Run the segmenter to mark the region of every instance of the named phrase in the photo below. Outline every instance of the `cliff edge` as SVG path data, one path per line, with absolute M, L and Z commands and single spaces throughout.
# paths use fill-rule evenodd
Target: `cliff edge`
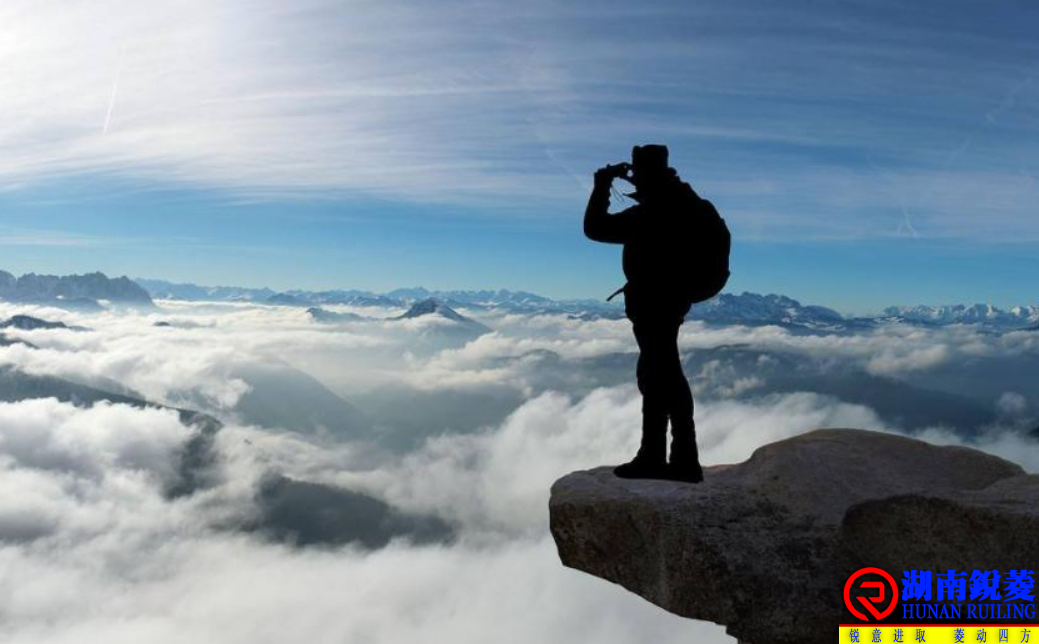
M 743 463 L 705 467 L 705 482 L 695 485 L 659 480 L 617 479 L 609 466 L 571 473 L 551 486 L 550 527 L 563 564 L 618 584 L 674 614 L 723 624 L 729 634 L 748 644 L 832 642 L 844 616 L 843 585 L 850 574 L 865 566 L 881 567 L 900 580 L 902 569 L 1019 569 L 1039 560 L 1039 475 L 1028 475 L 1017 465 L 971 448 L 934 445 L 894 434 L 853 429 L 820 429 L 760 447 Z

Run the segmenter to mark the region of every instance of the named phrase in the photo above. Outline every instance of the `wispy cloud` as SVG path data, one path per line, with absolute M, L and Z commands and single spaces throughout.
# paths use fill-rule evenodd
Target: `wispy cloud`
M 68 233 L 60 231 L 26 229 L 20 228 L 11 228 L 0 226 L 0 246 L 30 246 L 53 247 L 87 247 L 111 245 L 118 243 L 124 243 L 128 240 L 115 237 L 109 237 Z
M 237 0 L 133 3 L 119 0 L 70 5 L 56 0 L 10 0 L 0 10 L 8 37 L 0 48 L 1 182 L 10 185 L 83 174 L 214 189 L 248 197 L 283 198 L 303 194 L 343 194 L 476 207 L 498 215 L 534 216 L 580 205 L 590 170 L 646 140 L 671 142 L 676 166 L 723 207 L 743 238 L 848 238 L 902 234 L 1001 241 L 1039 240 L 1039 223 L 1029 210 L 1036 188 L 1019 170 L 1036 166 L 1039 92 L 1025 61 L 1035 59 L 1035 43 L 1013 28 L 1035 17 L 1033 8 L 1018 8 L 981 30 L 965 28 L 954 19 L 889 3 L 869 13 L 841 3 L 809 15 L 763 2 L 746 5 L 655 2 L 636 10 L 619 4 L 451 2 L 342 3 L 314 0 L 291 3 Z M 866 156 L 872 155 L 887 177 L 879 182 Z M 975 129 L 967 149 L 962 135 Z

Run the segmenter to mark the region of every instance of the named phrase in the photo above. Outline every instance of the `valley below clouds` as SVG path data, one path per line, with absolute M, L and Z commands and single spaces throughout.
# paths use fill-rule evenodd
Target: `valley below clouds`
M 627 320 L 601 316 L 458 307 L 462 321 L 437 312 L 409 317 L 407 307 L 327 305 L 320 317 L 301 306 L 159 300 L 154 308 L 76 312 L 45 305 L 0 303 L 0 320 L 24 314 L 67 327 L 3 329 L 0 359 L 0 642 L 458 642 L 730 642 L 721 627 L 673 616 L 618 587 L 561 566 L 547 528 L 549 485 L 568 471 L 628 460 L 637 447 L 641 400 L 634 385 L 635 346 Z M 763 444 L 821 427 L 853 427 L 908 434 L 934 443 L 970 445 L 1038 470 L 1039 331 L 966 324 L 927 325 L 892 319 L 862 328 L 805 329 L 785 324 L 729 324 L 692 320 L 683 325 L 679 345 L 694 394 L 701 459 L 707 465 L 742 461 Z

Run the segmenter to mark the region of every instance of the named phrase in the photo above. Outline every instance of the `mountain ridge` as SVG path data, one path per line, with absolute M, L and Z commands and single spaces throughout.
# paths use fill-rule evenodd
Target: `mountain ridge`
M 150 306 L 154 303 L 147 290 L 136 282 L 125 276 L 110 278 L 100 271 L 62 276 L 30 273 L 17 277 L 6 271 L 0 270 L 0 300 L 22 303 L 45 304 L 68 308 L 100 309 L 100 301 L 139 306 Z
M 250 289 L 234 287 L 202 287 L 191 284 L 176 284 L 162 280 L 138 279 L 139 283 L 157 298 L 186 299 L 201 298 L 206 301 L 248 301 L 281 305 L 314 307 L 332 304 L 410 308 L 423 300 L 434 300 L 447 307 L 475 310 L 501 309 L 516 313 L 562 313 L 581 320 L 624 318 L 623 304 L 590 299 L 556 300 L 525 291 L 497 290 L 431 290 L 420 286 L 395 289 L 384 293 L 352 289 L 317 291 L 293 290 L 278 292 L 268 289 Z M 1006 309 L 984 304 L 889 306 L 877 315 L 849 316 L 825 306 L 806 304 L 788 296 L 776 294 L 725 293 L 692 307 L 686 319 L 722 324 L 773 325 L 818 331 L 867 328 L 887 321 L 926 326 L 943 326 L 953 324 L 974 324 L 1003 329 L 1033 328 L 1039 325 L 1039 305 L 1022 305 Z

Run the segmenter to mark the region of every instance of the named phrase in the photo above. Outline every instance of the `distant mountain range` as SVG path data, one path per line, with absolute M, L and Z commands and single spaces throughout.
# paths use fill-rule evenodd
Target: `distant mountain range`
M 884 312 L 885 316 L 894 317 L 913 322 L 938 325 L 959 324 L 978 324 L 1006 328 L 1018 328 L 1031 327 L 1039 323 L 1039 305 L 1019 306 L 1008 309 L 1002 309 L 986 304 L 969 305 L 888 307 Z
M 236 287 L 215 286 L 211 287 L 185 283 L 175 283 L 153 279 L 135 278 L 135 282 L 149 293 L 153 298 L 198 301 L 265 301 L 277 293 L 269 288 L 256 289 Z
M 58 276 L 29 273 L 17 278 L 10 273 L 0 270 L 0 300 L 38 304 L 46 304 L 67 308 L 94 310 L 102 308 L 101 301 L 124 305 L 152 306 L 152 300 L 147 290 L 127 277 L 110 278 L 99 272 L 77 275 Z
M 532 314 L 565 314 L 577 319 L 619 319 L 624 317 L 623 304 L 589 299 L 555 300 L 524 291 L 496 290 L 459 290 L 437 291 L 420 287 L 396 289 L 385 293 L 348 289 L 317 291 L 294 290 L 278 292 L 268 288 L 251 288 L 228 286 L 204 286 L 153 279 L 110 278 L 99 272 L 80 275 L 58 276 L 29 273 L 18 278 L 0 270 L 0 300 L 91 310 L 101 309 L 106 304 L 152 306 L 152 298 L 212 302 L 247 302 L 276 305 L 306 307 L 314 320 L 322 322 L 338 322 L 356 319 L 352 314 L 327 311 L 321 305 L 343 305 L 410 309 L 402 318 L 440 311 L 441 316 L 453 319 L 444 310 L 461 318 L 460 324 L 480 324 L 457 313 L 454 309 Z M 984 304 L 965 305 L 888 307 L 878 316 L 848 317 L 823 306 L 807 305 L 783 295 L 746 293 L 726 293 L 692 308 L 686 319 L 718 324 L 779 325 L 795 331 L 826 332 L 860 329 L 891 322 L 928 326 L 959 324 L 977 325 L 998 330 L 1039 329 L 1039 305 L 1020 306 L 1004 309 Z
M 277 292 L 267 288 L 255 289 L 223 286 L 207 287 L 154 279 L 136 278 L 137 283 L 157 299 L 208 301 L 242 301 L 304 307 L 339 304 L 357 306 L 408 307 L 418 302 L 431 299 L 450 307 L 477 309 L 507 308 L 519 312 L 556 312 L 560 311 L 581 312 L 590 307 L 615 309 L 619 307 L 594 300 L 559 301 L 522 291 L 496 290 L 463 290 L 433 291 L 421 287 L 396 289 L 383 294 L 353 289 L 318 291 L 293 290 Z
M 207 287 L 149 279 L 137 279 L 138 283 L 156 298 L 213 301 L 241 301 L 307 307 L 315 320 L 326 322 L 345 321 L 350 316 L 323 310 L 318 305 L 344 304 L 356 306 L 411 307 L 423 302 L 425 307 L 436 306 L 474 310 L 502 310 L 513 313 L 567 314 L 576 319 L 619 319 L 624 317 L 623 304 L 588 299 L 570 300 L 555 300 L 524 291 L 496 290 L 461 290 L 435 291 L 420 287 L 398 289 L 384 293 L 356 290 L 303 291 L 299 290 L 277 292 L 267 288 Z M 968 305 L 888 307 L 879 316 L 849 317 L 827 307 L 804 304 L 790 297 L 772 294 L 766 295 L 745 292 L 741 294 L 724 293 L 713 299 L 692 307 L 686 319 L 720 324 L 779 325 L 793 330 L 826 332 L 867 328 L 883 323 L 897 322 L 928 326 L 940 326 L 954 324 L 974 324 L 1003 330 L 1039 327 L 1039 305 L 1021 306 L 1005 309 L 983 304 Z M 421 308 L 408 312 L 414 316 Z

